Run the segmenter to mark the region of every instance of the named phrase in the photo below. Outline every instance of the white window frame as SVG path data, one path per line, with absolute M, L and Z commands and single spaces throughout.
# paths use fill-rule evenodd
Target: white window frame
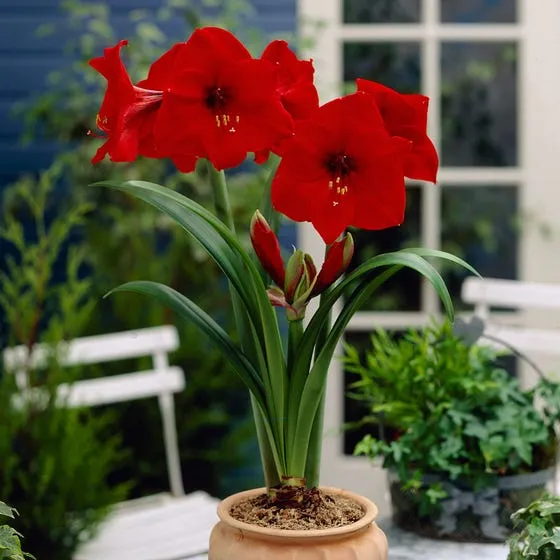
M 518 22 L 513 24 L 447 24 L 439 22 L 440 0 L 422 0 L 422 15 L 420 24 L 342 24 L 342 0 L 298 0 L 300 36 L 313 38 L 312 46 L 306 49 L 304 56 L 313 58 L 316 70 L 316 81 L 323 103 L 339 95 L 342 78 L 342 45 L 343 41 L 398 42 L 418 41 L 421 45 L 422 92 L 430 97 L 429 134 L 439 146 L 440 112 L 439 108 L 440 48 L 442 40 L 482 42 L 511 41 L 518 44 L 518 166 L 502 168 L 441 168 L 438 182 L 457 186 L 518 185 L 520 214 L 553 227 L 553 237 L 545 238 L 536 226 L 521 229 L 518 259 L 519 279 L 530 281 L 560 282 L 560 224 L 557 220 L 560 203 L 560 181 L 556 162 L 560 160 L 560 106 L 556 100 L 560 91 L 560 32 L 560 0 L 518 0 Z M 323 447 L 322 484 L 342 487 L 362 493 L 377 502 L 382 513 L 388 513 L 389 504 L 385 474 L 378 463 L 372 466 L 366 459 L 344 455 L 341 428 L 343 421 L 343 372 L 340 362 L 335 359 L 330 367 L 326 398 L 325 436 Z M 389 328 L 399 328 L 422 325 L 439 310 L 437 295 L 428 285 L 422 287 L 422 312 L 358 312 L 349 325 L 348 331 L 370 331 L 373 325 Z M 423 183 L 421 239 L 425 247 L 440 248 L 440 187 Z M 318 262 L 322 261 L 325 245 L 308 223 L 298 225 L 298 244 Z

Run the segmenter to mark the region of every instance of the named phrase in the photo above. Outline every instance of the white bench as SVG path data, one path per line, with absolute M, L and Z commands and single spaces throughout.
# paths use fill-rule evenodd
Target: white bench
M 77 381 L 57 387 L 57 397 L 63 405 L 77 407 L 102 405 L 157 396 L 161 412 L 168 472 L 171 494 L 152 496 L 116 505 L 96 537 L 81 547 L 73 560 L 177 560 L 203 558 L 207 550 L 210 531 L 217 520 L 216 509 L 218 500 L 202 492 L 184 495 L 177 436 L 173 395 L 185 389 L 184 373 L 180 368 L 169 366 L 167 354 L 179 347 L 177 330 L 171 326 L 159 327 L 77 339 L 69 343 L 61 343 L 55 348 L 39 344 L 34 347 L 30 357 L 26 346 L 8 348 L 3 353 L 5 370 L 15 375 L 21 399 L 38 399 L 43 394 L 40 389 L 29 387 L 28 370 L 43 367 L 55 355 L 59 364 L 68 366 L 94 364 L 132 358 L 151 356 L 153 363 L 151 370 Z

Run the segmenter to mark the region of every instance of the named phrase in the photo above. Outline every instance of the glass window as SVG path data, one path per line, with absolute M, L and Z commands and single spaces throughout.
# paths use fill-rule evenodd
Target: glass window
M 343 23 L 416 23 L 420 21 L 421 4 L 419 0 L 344 0 L 343 5 Z
M 441 21 L 447 23 L 515 23 L 517 20 L 517 0 L 441 0 Z
M 517 49 L 515 43 L 482 43 L 451 42 L 442 44 L 442 74 L 441 97 L 442 135 L 441 158 L 444 166 L 515 166 L 518 162 L 517 116 L 518 97 L 517 90 Z
M 483 276 L 507 279 L 517 278 L 518 262 L 518 232 L 520 227 L 518 209 L 518 195 L 516 186 L 441 186 L 441 243 L 443 249 L 463 258 Z M 443 269 L 444 277 L 450 290 L 457 310 L 468 308 L 460 299 L 461 285 L 468 273 L 449 265 Z
M 405 93 L 411 93 L 420 91 L 420 45 L 416 43 L 387 43 L 353 42 L 343 44 L 344 82 L 351 82 L 359 77 L 376 81 Z

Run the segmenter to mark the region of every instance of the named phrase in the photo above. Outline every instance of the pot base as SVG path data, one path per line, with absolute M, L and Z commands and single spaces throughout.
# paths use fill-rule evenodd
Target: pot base
M 371 560 L 388 560 L 388 544 L 384 533 L 376 524 L 377 508 L 372 502 L 356 494 L 333 488 L 321 488 L 327 493 L 346 497 L 360 504 L 365 513 L 360 520 L 343 527 L 317 530 L 285 530 L 260 527 L 239 521 L 231 517 L 230 512 L 232 505 L 241 500 L 254 497 L 266 490 L 262 489 L 252 490 L 233 495 L 221 502 L 218 508 L 219 523 L 213 529 L 210 540 L 209 560 Z

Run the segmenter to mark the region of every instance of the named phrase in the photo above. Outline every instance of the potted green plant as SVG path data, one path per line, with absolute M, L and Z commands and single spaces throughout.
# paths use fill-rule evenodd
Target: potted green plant
M 532 503 L 527 507 L 519 510 L 513 514 L 514 528 L 514 533 L 509 540 L 510 551 L 507 560 L 523 560 L 529 558 L 535 560 L 554 560 L 560 556 L 560 497 L 547 495 Z
M 182 172 L 192 172 L 198 164 L 207 166 L 214 199 L 215 215 L 191 199 L 162 186 L 145 181 L 109 182 L 101 184 L 130 194 L 158 208 L 201 244 L 228 278 L 237 332 L 235 339 L 189 297 L 172 288 L 149 281 L 133 281 L 115 289 L 149 295 L 201 328 L 223 351 L 250 392 L 267 488 L 241 493 L 226 499 L 217 511 L 221 520 L 211 535 L 210 560 L 268 558 L 315 559 L 316 548 L 308 546 L 313 539 L 335 558 L 386 559 L 387 541 L 375 523 L 376 507 L 368 500 L 339 490 L 318 489 L 325 384 L 328 367 L 347 322 L 371 294 L 404 266 L 418 271 L 434 286 L 451 316 L 452 302 L 442 277 L 426 257 L 440 257 L 471 268 L 453 255 L 421 248 L 379 255 L 362 264 L 338 283 L 353 256 L 353 240 L 346 228 L 382 229 L 400 224 L 405 217 L 405 176 L 435 182 L 438 163 L 436 151 L 426 134 L 428 99 L 420 95 L 404 95 L 374 82 L 359 79 L 356 92 L 320 106 L 314 83 L 312 61 L 299 60 L 284 41 L 274 41 L 255 59 L 238 39 L 222 28 L 197 28 L 186 42 L 175 45 L 152 64 L 145 80 L 133 85 L 121 60 L 122 41 L 89 63 L 107 79 L 108 86 L 97 120 L 98 134 L 104 141 L 92 161 L 99 162 L 107 155 L 115 162 L 132 162 L 139 156 L 166 158 Z M 235 232 L 224 170 L 240 166 L 250 153 L 258 164 L 271 159 L 273 170 L 264 188 L 260 210 L 253 214 L 250 231 L 252 251 Z M 284 264 L 276 234 L 281 213 L 298 222 L 311 222 L 325 243 L 325 260 L 319 271 L 310 255 L 297 248 Z M 284 309 L 288 323 L 287 341 L 282 338 L 274 306 Z M 307 324 L 303 324 L 310 299 L 319 297 L 319 306 Z M 331 308 L 344 294 L 346 298 L 334 323 L 330 321 Z
M 527 505 L 542 494 L 554 474 L 557 444 L 554 426 L 560 416 L 560 387 L 542 377 L 531 390 L 523 390 L 517 378 L 512 376 L 498 364 L 496 350 L 481 344 L 470 345 L 453 331 L 449 322 L 419 330 L 411 330 L 398 339 L 383 331 L 375 332 L 363 359 L 356 348 L 347 345 L 344 360 L 347 370 L 359 376 L 359 380 L 351 384 L 352 395 L 365 403 L 370 412 L 363 422 L 382 423 L 389 434 L 386 439 L 366 435 L 356 446 L 355 453 L 373 459 L 381 457 L 389 473 L 394 520 L 399 526 L 430 537 L 475 541 L 503 541 L 511 528 L 510 515 L 518 508 Z

